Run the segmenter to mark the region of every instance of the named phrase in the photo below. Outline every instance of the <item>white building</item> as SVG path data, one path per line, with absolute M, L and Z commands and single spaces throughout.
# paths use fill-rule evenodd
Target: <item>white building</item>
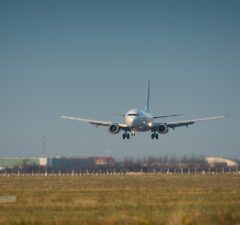
M 227 163 L 225 164 L 229 167 L 237 167 L 238 165 L 237 163 L 231 160 L 223 158 L 213 157 L 206 157 L 205 160 L 209 165 L 209 166 L 213 167 L 216 165 L 214 164 L 223 163 Z

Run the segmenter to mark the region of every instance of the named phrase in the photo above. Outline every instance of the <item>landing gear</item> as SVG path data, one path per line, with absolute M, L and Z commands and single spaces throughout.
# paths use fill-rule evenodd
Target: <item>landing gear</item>
M 130 134 L 126 133 L 123 133 L 123 139 L 127 138 L 128 140 L 130 138 Z
M 151 134 L 151 139 L 155 139 L 154 138 L 158 139 L 158 134 L 155 132 Z

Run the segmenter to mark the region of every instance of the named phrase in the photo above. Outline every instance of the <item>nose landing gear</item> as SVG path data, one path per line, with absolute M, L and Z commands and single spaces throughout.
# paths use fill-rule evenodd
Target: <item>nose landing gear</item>
M 151 134 L 151 139 L 155 139 L 154 138 L 158 139 L 158 134 L 155 132 Z
M 124 133 L 123 134 L 123 139 L 127 138 L 128 140 L 130 138 L 130 134 L 126 132 Z
M 123 139 L 128 138 L 126 139 L 130 139 L 130 135 L 129 132 L 128 134 L 126 130 L 124 134 L 123 132 Z M 133 136 L 135 136 L 135 132 L 133 129 L 131 132 L 132 137 Z

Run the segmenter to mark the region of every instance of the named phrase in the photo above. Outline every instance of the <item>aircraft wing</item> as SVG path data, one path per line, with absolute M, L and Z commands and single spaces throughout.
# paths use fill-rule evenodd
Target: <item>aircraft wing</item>
M 85 119 L 77 117 L 66 116 L 62 115 L 61 117 L 60 115 L 60 118 L 65 119 L 80 121 L 87 122 L 97 126 L 108 126 L 112 124 L 117 124 L 122 128 L 126 128 L 128 127 L 127 124 L 121 124 L 112 122 L 104 121 L 93 120 Z
M 175 114 L 173 115 L 166 115 L 158 116 L 154 116 L 153 119 L 161 118 L 172 117 L 184 115 L 185 114 Z
M 195 123 L 196 122 L 208 120 L 221 119 L 227 116 L 227 114 L 223 115 L 213 117 L 203 118 L 202 118 L 190 120 L 181 121 L 173 122 L 168 122 L 165 124 L 169 127 L 174 129 L 176 127 L 187 126 Z

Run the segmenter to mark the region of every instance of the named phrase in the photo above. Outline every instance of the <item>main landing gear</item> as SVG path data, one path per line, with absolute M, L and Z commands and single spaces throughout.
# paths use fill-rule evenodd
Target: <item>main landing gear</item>
M 158 139 L 158 134 L 155 132 L 151 134 L 151 139 L 155 139 L 154 138 Z
M 124 134 L 123 132 L 123 137 L 122 135 L 123 139 L 130 139 L 130 135 L 129 132 L 128 134 L 126 130 Z M 159 136 L 158 135 L 156 132 L 153 132 L 151 135 L 151 139 L 155 139 L 153 138 L 158 139 Z M 135 131 L 131 131 L 131 135 L 134 136 L 135 136 Z

